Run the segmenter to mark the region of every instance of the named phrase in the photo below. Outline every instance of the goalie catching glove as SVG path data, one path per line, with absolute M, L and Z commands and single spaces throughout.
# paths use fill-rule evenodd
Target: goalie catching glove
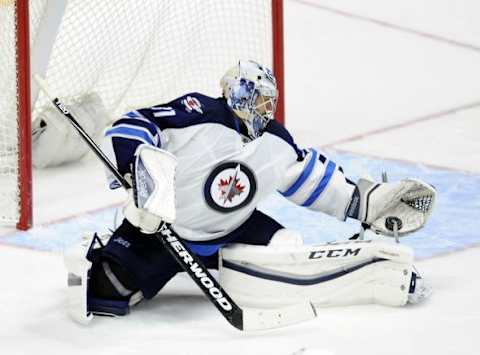
M 128 221 L 146 234 L 152 234 L 157 232 L 162 222 L 173 223 L 176 217 L 175 202 L 175 185 L 174 180 L 177 161 L 173 155 L 163 150 L 146 144 L 141 144 L 138 148 L 135 154 L 136 158 L 132 168 L 132 175 L 133 189 L 129 191 L 130 199 L 123 212 Z
M 347 215 L 367 224 L 376 233 L 394 237 L 395 228 L 399 236 L 413 232 L 423 227 L 430 216 L 435 203 L 436 196 L 436 192 L 434 188 L 426 183 L 416 179 L 406 179 L 393 183 L 375 183 L 366 179 L 360 179 L 357 184 Z

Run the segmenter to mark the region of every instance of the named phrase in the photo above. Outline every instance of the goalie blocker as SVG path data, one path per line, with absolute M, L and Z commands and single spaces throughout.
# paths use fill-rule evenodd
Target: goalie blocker
M 409 301 L 413 303 L 427 296 L 424 286 L 417 286 L 417 275 L 413 268 L 413 252 L 409 247 L 387 241 L 351 241 L 312 246 L 298 245 L 298 236 L 287 230 L 280 230 L 274 237 L 269 246 L 256 246 L 240 244 L 232 245 L 221 249 L 219 267 L 220 281 L 224 288 L 243 306 L 262 308 L 285 306 L 307 301 L 311 302 L 315 307 L 338 306 L 373 303 L 391 306 L 403 306 Z M 293 238 L 294 243 L 283 242 Z M 279 239 L 284 241 L 279 244 Z
M 135 160 L 132 171 L 133 188 L 129 192 L 132 196 L 123 211 L 125 216 L 132 225 L 138 228 L 145 234 L 152 234 L 157 232 L 162 222 L 173 223 L 176 217 L 175 204 L 175 191 L 174 180 L 177 161 L 173 155 L 159 148 L 143 144 L 139 146 L 135 154 Z M 88 282 L 94 260 L 99 258 L 102 249 L 111 235 L 100 237 L 95 234 L 93 238 L 87 235 L 80 242 L 65 251 L 64 259 L 68 272 L 68 312 L 73 319 L 82 324 L 88 324 L 93 317 L 91 308 L 95 308 L 95 314 L 120 315 L 128 313 L 129 307 L 138 303 L 144 298 L 142 292 L 125 285 L 117 277 L 116 273 L 112 269 L 114 265 L 104 261 L 100 263 L 102 274 L 106 276 L 118 295 L 122 296 L 123 300 L 104 300 L 92 298 L 88 299 Z M 120 237 L 117 242 L 128 248 L 128 242 Z

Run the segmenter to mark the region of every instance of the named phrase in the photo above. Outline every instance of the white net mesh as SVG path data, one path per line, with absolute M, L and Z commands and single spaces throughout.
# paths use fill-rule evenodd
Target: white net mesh
M 68 0 L 64 14 L 50 54 L 45 76 L 52 93 L 64 99 L 67 103 L 95 92 L 100 96 L 111 120 L 127 110 L 165 102 L 187 92 L 196 91 L 215 96 L 220 95 L 219 80 L 226 69 L 240 59 L 251 59 L 272 66 L 272 39 L 271 0 L 117 0 L 113 1 L 93 0 Z M 0 100 L 0 222 L 15 222 L 18 217 L 17 199 L 18 191 L 16 172 L 17 168 L 16 109 L 16 74 L 13 0 L 0 0 L 0 80 L 2 87 Z M 47 0 L 30 0 L 30 10 L 31 42 L 35 40 L 38 27 L 45 25 L 41 22 Z M 44 94 L 40 93 L 33 107 L 33 119 L 49 104 Z
M 129 108 L 157 104 L 174 98 L 188 91 L 198 91 L 211 95 L 219 95 L 218 81 L 223 72 L 240 58 L 248 58 L 271 64 L 271 18 L 270 1 L 262 0 L 142 0 L 100 1 L 70 0 L 49 60 L 46 79 L 53 92 L 65 98 L 80 96 L 93 92 L 98 93 L 108 111 L 115 116 Z M 35 113 L 46 101 L 42 95 L 35 106 Z
M 15 223 L 19 215 L 18 200 L 17 165 L 17 122 L 16 117 L 17 107 L 16 92 L 17 88 L 16 73 L 15 31 L 11 31 L 16 28 L 14 13 L 14 7 L 12 2 L 0 1 L 0 47 L 1 51 L 0 60 L 0 81 L 2 88 L 0 92 L 0 184 L 0 222 L 5 223 Z

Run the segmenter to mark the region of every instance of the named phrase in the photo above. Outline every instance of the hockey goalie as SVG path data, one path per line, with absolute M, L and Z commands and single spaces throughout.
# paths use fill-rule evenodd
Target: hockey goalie
M 427 183 L 414 179 L 378 183 L 365 179 L 354 182 L 346 177 L 341 167 L 318 150 L 299 148 L 287 130 L 274 119 L 278 94 L 275 77 L 269 69 L 253 61 L 241 61 L 226 72 L 221 81 L 222 97 L 214 98 L 198 93 L 189 93 L 170 102 L 128 112 L 106 129 L 104 150 L 124 177 L 134 185 L 123 211 L 124 218 L 110 236 L 90 236 L 67 252 L 65 258 L 69 274 L 69 313 L 79 322 L 88 323 L 95 314 L 125 316 L 139 301 L 151 299 L 182 269 L 154 235 L 163 221 L 168 223 L 207 267 L 219 270 L 221 284 L 239 304 L 261 308 L 290 305 L 307 301 L 317 307 L 374 303 L 398 307 L 428 297 L 429 290 L 413 266 L 413 250 L 394 241 L 425 226 L 435 204 L 436 190 Z M 384 238 L 347 240 L 321 245 L 304 245 L 300 234 L 284 227 L 276 220 L 255 208 L 259 202 L 276 191 L 295 204 L 335 217 L 340 221 L 352 218 Z M 120 184 L 111 176 L 110 187 L 117 188 Z

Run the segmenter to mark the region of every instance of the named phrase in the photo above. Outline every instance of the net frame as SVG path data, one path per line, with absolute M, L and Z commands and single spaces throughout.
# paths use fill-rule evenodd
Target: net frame
M 32 226 L 33 220 L 32 191 L 32 171 L 31 148 L 31 99 L 30 95 L 31 91 L 30 58 L 30 37 L 29 14 L 29 4 L 28 0 L 15 0 L 16 34 L 17 82 L 17 90 L 18 100 L 17 104 L 18 140 L 18 175 L 19 197 L 19 206 L 20 210 L 19 217 L 16 227 L 21 230 L 27 230 Z
M 32 118 L 31 95 L 30 50 L 30 29 L 29 0 L 0 0 L 4 1 L 13 1 L 15 5 L 15 34 L 17 86 L 17 100 L 18 173 L 19 217 L 16 227 L 21 230 L 28 230 L 33 225 L 32 186 L 32 159 L 31 124 Z M 273 71 L 276 77 L 279 91 L 279 95 L 276 119 L 282 123 L 285 121 L 284 65 L 283 24 L 283 0 L 270 0 L 271 2 Z

